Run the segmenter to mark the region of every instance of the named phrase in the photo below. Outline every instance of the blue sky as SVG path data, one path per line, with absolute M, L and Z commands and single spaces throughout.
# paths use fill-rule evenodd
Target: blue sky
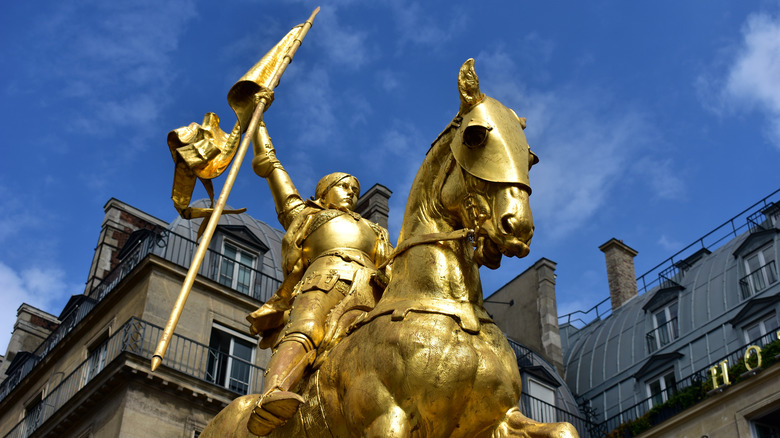
M 338 170 L 356 174 L 365 189 L 378 182 L 392 189 L 390 232 L 396 238 L 410 183 L 429 145 L 457 111 L 456 73 L 463 61 L 474 56 L 483 91 L 501 100 L 528 120 L 527 138 L 542 161 L 531 173 L 536 233 L 527 259 L 506 261 L 498 271 L 483 271 L 485 293 L 490 293 L 543 256 L 556 262 L 559 312 L 588 308 L 608 296 L 604 259 L 597 247 L 614 236 L 637 250 L 637 274 L 641 274 L 780 186 L 780 4 L 776 1 L 535 2 L 515 1 L 467 2 L 380 0 L 327 2 L 282 81 L 266 120 L 280 157 L 302 193 L 309 195 L 320 175 Z M 58 315 L 70 295 L 82 293 L 108 198 L 115 197 L 169 222 L 177 215 L 169 198 L 174 167 L 165 141 L 167 132 L 216 111 L 228 127 L 234 120 L 225 98 L 230 86 L 294 25 L 304 20 L 318 4 L 307 0 L 280 2 L 238 0 L 222 2 L 129 0 L 121 1 L 45 0 L 36 2 L 6 2 L 0 17 L 0 120 L 3 157 L 0 172 L 0 351 L 7 345 L 17 308 L 23 301 Z M 247 159 L 229 203 L 278 226 L 266 184 L 252 173 Z

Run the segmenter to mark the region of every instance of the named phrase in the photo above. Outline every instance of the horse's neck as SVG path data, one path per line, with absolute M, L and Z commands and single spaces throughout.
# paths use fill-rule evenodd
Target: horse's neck
M 393 265 L 392 280 L 384 295 L 384 299 L 434 298 L 470 302 L 482 305 L 482 291 L 478 267 L 473 261 L 471 243 L 462 239 L 450 241 L 417 245 L 409 249 L 395 259 Z
M 387 299 L 434 298 L 482 303 L 482 292 L 478 267 L 474 261 L 472 244 L 465 239 L 460 239 L 415 245 L 398 256 L 393 263 L 392 281 L 383 295 Z M 463 228 L 460 219 L 456 217 L 442 205 L 440 191 L 447 173 L 460 170 L 450 159 L 449 146 L 439 144 L 429 152 L 412 186 L 407 205 L 398 245 L 408 238 L 422 234 L 451 232 Z

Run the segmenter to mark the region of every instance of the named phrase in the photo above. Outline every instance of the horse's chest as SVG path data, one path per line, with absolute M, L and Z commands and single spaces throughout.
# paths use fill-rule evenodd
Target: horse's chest
M 403 321 L 392 321 L 385 316 L 377 326 L 381 328 L 383 341 L 389 354 L 389 359 L 404 371 L 398 375 L 404 385 L 433 384 L 440 386 L 446 386 L 457 381 L 472 379 L 479 369 L 479 349 L 474 343 L 476 337 L 463 331 L 454 319 L 446 315 L 413 313 L 408 315 Z

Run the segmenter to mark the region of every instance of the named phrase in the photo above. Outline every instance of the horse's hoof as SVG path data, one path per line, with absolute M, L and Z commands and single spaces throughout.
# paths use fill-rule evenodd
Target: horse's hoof
M 265 436 L 271 433 L 274 429 L 283 425 L 295 414 L 300 404 L 304 402 L 303 398 L 297 394 L 285 391 L 276 391 L 262 397 L 252 412 L 248 421 L 247 426 L 248 430 L 252 433 L 259 436 Z

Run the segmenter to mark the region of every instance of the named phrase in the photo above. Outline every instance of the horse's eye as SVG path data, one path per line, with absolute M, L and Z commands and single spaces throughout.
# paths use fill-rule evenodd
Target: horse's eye
M 463 135 L 463 142 L 467 147 L 472 148 L 478 148 L 484 146 L 488 137 L 489 128 L 479 125 L 472 125 L 465 128 Z

